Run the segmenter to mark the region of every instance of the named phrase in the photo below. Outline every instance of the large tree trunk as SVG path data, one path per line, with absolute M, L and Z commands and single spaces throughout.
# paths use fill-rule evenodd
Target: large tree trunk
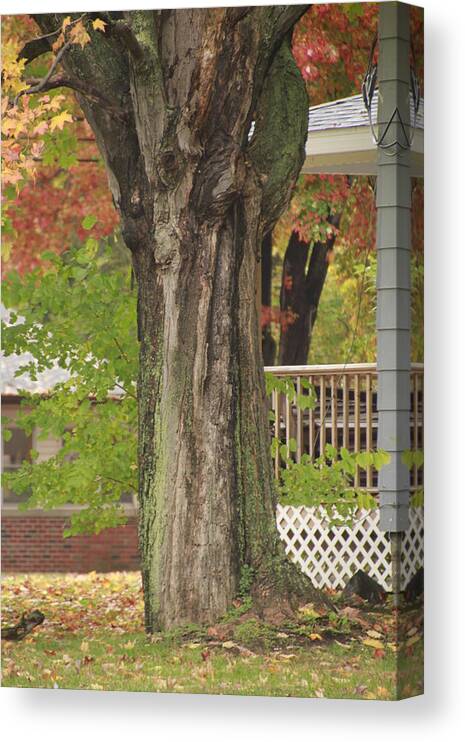
M 125 112 L 121 122 L 90 98 L 80 96 L 81 106 L 94 129 L 107 166 L 114 198 L 121 215 L 123 236 L 132 253 L 138 288 L 138 316 L 140 345 L 139 402 L 140 542 L 147 631 L 193 622 L 211 622 L 224 613 L 237 593 L 241 571 L 246 565 L 254 576 L 254 594 L 260 599 L 269 594 L 290 594 L 303 588 L 303 578 L 286 562 L 275 524 L 275 510 L 255 286 L 261 242 L 287 204 L 304 157 L 308 106 L 305 88 L 290 51 L 290 29 L 305 7 L 278 7 L 172 11 L 132 11 L 110 22 L 103 49 L 74 49 L 65 62 L 74 75 L 100 76 L 107 54 L 111 64 L 100 83 Z M 128 45 L 117 69 L 109 51 Z M 247 136 L 253 118 L 256 126 L 250 143 Z M 57 26 L 42 21 L 44 31 Z
M 307 365 L 313 330 L 317 317 L 319 303 L 327 274 L 331 255 L 334 248 L 335 232 L 331 233 L 324 242 L 314 242 L 308 261 L 310 246 L 308 242 L 302 241 L 294 230 L 290 237 L 284 258 L 280 298 L 280 309 L 282 320 L 279 348 L 279 365 Z M 330 217 L 332 226 L 338 227 L 340 215 Z

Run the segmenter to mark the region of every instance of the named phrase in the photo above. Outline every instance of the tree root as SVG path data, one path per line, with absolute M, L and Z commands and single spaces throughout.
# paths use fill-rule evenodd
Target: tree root
M 1 639 L 3 640 L 18 641 L 22 639 L 45 620 L 44 614 L 38 610 L 34 610 L 28 617 L 24 613 L 21 619 L 15 626 L 2 629 L 1 632 Z
M 261 617 L 264 621 L 273 625 L 278 625 L 287 620 L 295 618 L 298 609 L 307 603 L 312 602 L 316 609 L 321 608 L 326 612 L 330 610 L 335 610 L 333 604 L 327 595 L 313 586 L 309 578 L 293 563 L 286 556 L 282 558 L 281 553 L 277 560 L 276 568 L 271 571 L 272 577 L 270 581 L 270 570 L 266 571 L 267 577 L 263 580 L 258 573 L 251 588 L 251 595 L 253 603 L 253 611 Z

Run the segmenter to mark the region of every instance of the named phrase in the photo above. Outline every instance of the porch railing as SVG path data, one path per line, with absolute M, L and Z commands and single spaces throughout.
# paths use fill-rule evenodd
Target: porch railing
M 285 366 L 265 367 L 265 371 L 279 378 L 292 378 L 296 397 L 292 398 L 276 390 L 272 392 L 270 404 L 274 414 L 272 435 L 288 446 L 291 438 L 296 440 L 296 450 L 293 456 L 298 463 L 305 452 L 315 459 L 323 452 L 326 444 L 330 443 L 336 448 L 344 447 L 353 452 L 376 450 L 377 444 L 378 413 L 377 408 L 377 373 L 375 364 L 368 364 Z M 410 432 L 411 449 L 416 450 L 423 448 L 423 364 L 412 364 L 411 377 L 411 399 Z M 371 468 L 355 472 L 355 485 L 377 492 L 377 471 Z M 309 394 L 304 380 L 310 383 L 315 403 L 312 409 L 303 409 L 295 403 L 297 395 Z M 411 488 L 415 489 L 422 485 L 422 469 L 413 465 L 411 472 Z M 274 472 L 278 479 L 282 464 L 277 446 L 274 461 Z

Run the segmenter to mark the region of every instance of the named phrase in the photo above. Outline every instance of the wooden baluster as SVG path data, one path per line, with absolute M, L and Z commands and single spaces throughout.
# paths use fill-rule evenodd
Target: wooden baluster
M 331 375 L 331 443 L 333 447 L 338 448 L 337 421 L 337 392 L 336 377 L 333 375 Z
M 349 377 L 347 373 L 344 373 L 343 378 L 343 447 L 348 449 L 349 445 Z
M 274 438 L 278 440 L 278 444 L 276 448 L 276 452 L 274 458 L 274 470 L 275 478 L 278 479 L 279 477 L 279 437 L 280 427 L 279 404 L 279 396 L 277 390 L 272 390 L 272 409 L 274 413 L 275 417 L 274 430 Z
M 354 379 L 354 450 L 357 454 L 360 450 L 360 378 L 359 374 L 355 374 Z M 358 487 L 360 482 L 360 473 L 358 465 L 356 468 L 354 482 L 355 486 Z
M 291 401 L 287 393 L 285 396 L 285 440 L 287 448 L 286 468 L 289 468 L 289 459 L 290 455 L 289 446 L 291 435 Z
M 309 408 L 308 415 L 308 432 L 309 454 L 312 460 L 314 460 L 314 410 Z M 308 375 L 307 379 L 309 384 L 313 386 L 313 377 Z
M 326 445 L 326 385 L 325 378 L 322 374 L 320 377 L 320 455 L 324 454 L 324 450 Z
M 366 451 L 370 452 L 372 448 L 372 423 L 373 419 L 372 408 L 372 378 L 369 372 L 366 376 Z M 367 470 L 367 488 L 372 488 L 373 484 L 373 475 L 372 468 L 370 465 Z
M 419 376 L 416 370 L 413 374 L 413 447 L 416 452 L 419 447 Z M 416 489 L 418 486 L 418 466 L 415 464 L 413 468 L 413 485 Z
M 296 382 L 296 405 L 297 427 L 296 435 L 297 443 L 296 462 L 300 463 L 302 454 L 303 446 L 303 427 L 302 410 L 298 403 L 299 398 L 302 392 L 301 381 L 301 377 L 297 375 Z

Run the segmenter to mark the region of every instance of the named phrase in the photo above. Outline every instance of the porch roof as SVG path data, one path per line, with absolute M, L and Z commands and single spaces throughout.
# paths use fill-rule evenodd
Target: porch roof
M 320 174 L 377 175 L 377 167 L 378 151 L 372 137 L 368 117 L 361 94 L 314 106 L 309 109 L 309 117 L 308 136 L 306 146 L 306 159 L 301 173 Z M 421 99 L 411 151 L 411 172 L 413 177 L 423 177 L 424 121 L 424 103 Z M 378 91 L 376 90 L 372 101 L 373 123 L 376 126 L 378 103 Z M 411 124 L 414 120 L 413 104 L 411 99 Z

